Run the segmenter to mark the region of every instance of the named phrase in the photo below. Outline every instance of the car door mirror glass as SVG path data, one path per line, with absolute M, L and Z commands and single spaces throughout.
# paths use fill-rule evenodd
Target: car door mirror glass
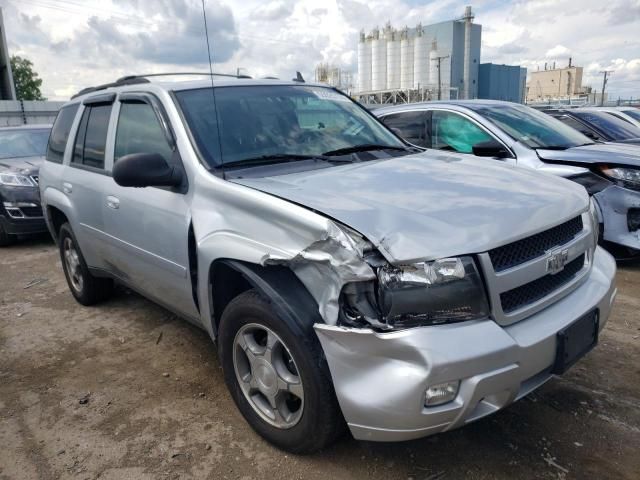
M 147 187 L 151 186 L 164 187 L 178 187 L 182 184 L 183 176 L 182 171 L 178 166 L 168 164 L 160 153 L 134 153 L 121 157 L 114 166 L 112 174 L 115 182 L 119 185 L 125 187 Z

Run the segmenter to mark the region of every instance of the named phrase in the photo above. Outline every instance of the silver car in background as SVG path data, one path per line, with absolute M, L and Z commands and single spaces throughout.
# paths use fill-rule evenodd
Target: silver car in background
M 546 114 L 526 106 L 508 102 L 485 100 L 462 101 L 431 102 L 383 107 L 373 111 L 385 124 L 412 145 L 422 148 L 469 154 L 567 178 L 583 185 L 596 201 L 603 233 L 601 238 L 619 258 L 634 257 L 640 254 L 640 146 L 597 142 Z

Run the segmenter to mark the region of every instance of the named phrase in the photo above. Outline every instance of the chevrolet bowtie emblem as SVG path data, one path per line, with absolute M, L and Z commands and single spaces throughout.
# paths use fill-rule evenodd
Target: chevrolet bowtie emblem
M 568 260 L 568 249 L 559 251 L 551 252 L 550 251 L 547 261 L 546 269 L 549 274 L 556 274 L 563 270 Z

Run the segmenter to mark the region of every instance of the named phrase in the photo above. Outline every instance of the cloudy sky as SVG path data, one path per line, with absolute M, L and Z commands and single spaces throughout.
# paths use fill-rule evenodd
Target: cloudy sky
M 65 99 L 82 87 L 110 81 L 124 74 L 208 69 L 201 0 L 1 0 L 10 54 L 24 55 L 32 60 L 44 81 L 42 93 L 50 99 Z M 298 69 L 307 78 L 313 78 L 313 68 L 318 62 L 327 61 L 355 71 L 358 30 L 382 26 L 388 21 L 395 27 L 448 20 L 462 15 L 465 3 L 444 0 L 432 2 L 414 0 L 206 0 L 208 22 L 216 72 L 235 72 L 237 68 L 253 76 L 273 75 L 290 79 Z M 554 61 L 563 66 L 571 55 L 574 63 L 585 67 L 584 83 L 600 89 L 603 69 L 614 70 L 608 87 L 612 97 L 640 96 L 640 0 L 539 0 L 516 2 L 496 0 L 479 0 L 472 2 L 477 22 L 483 25 L 481 61 L 522 65 L 532 70 Z

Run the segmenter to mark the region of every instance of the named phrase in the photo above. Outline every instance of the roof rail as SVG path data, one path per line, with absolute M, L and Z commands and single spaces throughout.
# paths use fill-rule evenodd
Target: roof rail
M 219 73 L 201 72 L 170 72 L 168 73 L 156 73 L 133 75 L 125 76 L 118 79 L 114 82 L 99 85 L 82 89 L 71 97 L 71 100 L 79 96 L 96 91 L 103 90 L 112 87 L 146 83 L 150 83 L 147 77 L 172 76 L 186 75 L 193 76 L 214 76 L 235 78 L 242 79 L 250 79 L 253 77 L 246 75 L 239 75 Z
M 138 84 L 147 83 L 150 81 L 142 77 L 132 76 L 129 77 L 123 77 L 114 82 L 99 85 L 92 87 L 88 87 L 81 90 L 72 96 L 71 95 L 71 100 L 79 96 L 96 91 L 98 91 L 117 86 Z

